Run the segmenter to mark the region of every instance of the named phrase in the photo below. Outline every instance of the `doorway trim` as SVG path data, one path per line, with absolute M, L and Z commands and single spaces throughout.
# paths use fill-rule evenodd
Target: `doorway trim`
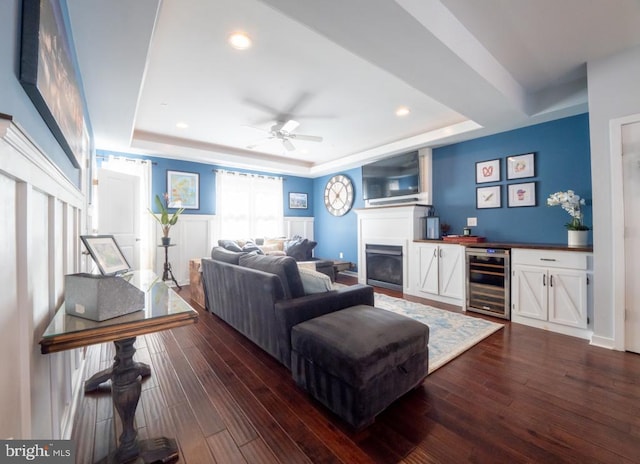
M 612 208 L 612 247 L 613 253 L 612 266 L 613 274 L 612 278 L 613 288 L 614 328 L 613 341 L 615 350 L 625 351 L 625 320 L 626 296 L 625 226 L 624 208 Z M 611 204 L 622 204 L 624 200 L 623 188 L 623 169 L 622 126 L 640 122 L 640 113 L 610 120 L 611 186 Z

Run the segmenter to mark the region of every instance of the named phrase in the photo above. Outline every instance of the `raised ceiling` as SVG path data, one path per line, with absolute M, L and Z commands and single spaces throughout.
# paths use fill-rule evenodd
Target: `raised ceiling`
M 640 3 L 636 0 L 440 0 L 138 0 L 134 1 L 67 0 L 96 148 L 147 154 L 314 177 L 413 148 L 445 144 L 587 111 L 586 63 L 640 44 Z M 322 143 L 292 139 L 295 150 L 288 150 L 277 137 L 262 144 L 270 128 L 293 118 L 300 124 L 294 133 L 322 136 Z M 242 52 L 228 46 L 227 36 L 238 29 L 247 32 L 254 45 Z M 408 115 L 400 118 L 394 113 L 401 105 L 411 109 Z

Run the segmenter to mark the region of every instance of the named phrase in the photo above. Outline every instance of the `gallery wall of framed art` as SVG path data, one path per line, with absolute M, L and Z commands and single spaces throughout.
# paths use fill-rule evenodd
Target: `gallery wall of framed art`
M 506 156 L 504 160 L 506 173 L 506 184 L 507 206 L 511 208 L 531 206 L 537 206 L 536 182 L 522 182 L 521 179 L 535 178 L 535 152 L 522 154 Z M 491 160 L 476 162 L 475 166 L 476 194 L 476 209 L 502 208 L 502 184 L 486 186 L 482 184 L 502 182 L 501 169 L 502 158 L 491 159 Z M 514 183 L 511 181 L 519 181 Z

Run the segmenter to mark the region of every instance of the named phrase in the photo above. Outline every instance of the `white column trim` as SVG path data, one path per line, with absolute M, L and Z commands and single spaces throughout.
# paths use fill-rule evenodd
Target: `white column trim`
M 591 342 L 600 346 L 610 342 L 615 350 L 625 351 L 625 325 L 626 287 L 627 281 L 625 267 L 625 226 L 624 208 L 620 207 L 611 209 L 612 219 L 611 223 L 612 247 L 612 276 L 611 280 L 613 284 L 611 304 L 613 308 L 613 339 L 607 339 L 594 335 Z M 610 131 L 611 205 L 622 205 L 624 200 L 623 187 L 623 165 L 622 156 L 623 152 L 622 141 L 622 126 L 633 123 L 640 122 L 640 113 L 614 119 L 609 123 Z M 594 309 L 594 319 L 596 314 Z

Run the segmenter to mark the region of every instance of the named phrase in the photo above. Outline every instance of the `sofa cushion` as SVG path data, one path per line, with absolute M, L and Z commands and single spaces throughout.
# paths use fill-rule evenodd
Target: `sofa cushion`
M 239 259 L 244 253 L 240 252 L 236 252 L 230 251 L 222 247 L 213 247 L 211 253 L 211 258 L 215 260 L 237 265 L 239 264 Z
M 319 272 L 314 269 L 311 269 L 307 267 L 298 265 L 298 267 L 304 290 L 307 295 L 311 294 L 322 293 L 332 290 L 332 286 L 331 279 L 325 274 Z M 315 267 L 312 261 L 311 264 Z
M 218 240 L 218 245 L 230 251 L 239 252 L 243 251 L 236 241 L 230 240 Z
M 304 239 L 300 237 L 297 237 L 293 239 L 284 243 L 284 250 L 287 255 L 293 257 L 297 261 L 304 261 L 312 259 L 312 252 L 317 244 L 317 242 Z
M 275 256 L 251 254 L 243 254 L 239 260 L 239 265 L 245 267 L 251 268 L 278 275 L 282 283 L 286 299 L 298 298 L 305 295 L 304 290 L 297 265 L 294 259 L 288 256 Z

